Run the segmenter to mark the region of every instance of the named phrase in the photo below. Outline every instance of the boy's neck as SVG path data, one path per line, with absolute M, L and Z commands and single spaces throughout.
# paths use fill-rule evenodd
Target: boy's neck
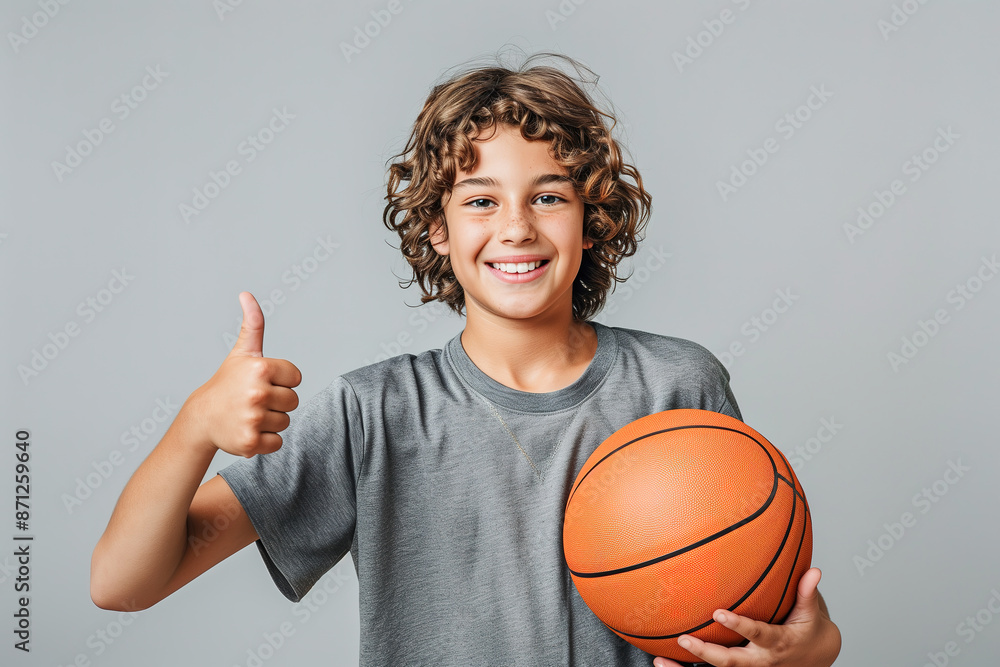
M 475 317 L 468 319 L 461 336 L 461 342 L 466 353 L 475 365 L 487 375 L 501 384 L 517 390 L 534 393 L 552 392 L 571 385 L 583 374 L 597 352 L 597 333 L 591 324 L 573 320 L 571 316 L 567 318 L 528 322 L 508 319 Z

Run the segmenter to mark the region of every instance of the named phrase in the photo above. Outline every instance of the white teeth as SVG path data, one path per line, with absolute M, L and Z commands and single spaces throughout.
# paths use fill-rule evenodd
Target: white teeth
M 525 273 L 538 267 L 541 263 L 539 260 L 534 262 L 524 263 L 492 263 L 491 266 L 503 272 L 512 274 L 519 273 Z

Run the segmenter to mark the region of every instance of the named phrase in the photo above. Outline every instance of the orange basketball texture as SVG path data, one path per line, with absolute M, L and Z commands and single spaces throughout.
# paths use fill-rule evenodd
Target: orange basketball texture
M 679 409 L 652 414 L 627 424 L 604 441 L 586 461 L 571 490 L 565 512 L 563 541 L 565 560 L 581 597 L 602 622 L 625 640 L 654 655 L 695 663 L 698 659 L 675 642 L 682 633 L 732 647 L 744 638 L 712 620 L 713 610 L 721 608 L 768 623 L 782 623 L 794 603 L 798 580 L 810 566 L 812 547 L 811 517 L 802 488 L 784 456 L 765 438 L 738 419 L 707 410 Z

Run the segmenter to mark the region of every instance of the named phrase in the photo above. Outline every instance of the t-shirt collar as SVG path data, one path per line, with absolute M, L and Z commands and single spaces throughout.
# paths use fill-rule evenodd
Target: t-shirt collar
M 588 321 L 597 334 L 598 342 L 596 354 L 582 375 L 570 385 L 556 391 L 540 393 L 526 392 L 508 387 L 488 376 L 472 362 L 461 342 L 461 332 L 445 345 L 445 356 L 461 379 L 475 391 L 494 403 L 512 410 L 533 413 L 547 413 L 574 407 L 594 392 L 605 379 L 617 353 L 617 339 L 612 328 L 593 321 Z

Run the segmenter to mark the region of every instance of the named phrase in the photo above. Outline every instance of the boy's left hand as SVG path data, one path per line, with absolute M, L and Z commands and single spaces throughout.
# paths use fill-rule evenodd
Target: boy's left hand
M 796 602 L 785 622 L 779 625 L 769 624 L 744 617 L 727 610 L 716 610 L 713 619 L 749 640 L 749 644 L 741 647 L 728 647 L 704 642 L 687 634 L 678 639 L 682 647 L 709 664 L 719 667 L 774 667 L 781 665 L 800 667 L 828 667 L 833 664 L 841 649 L 841 633 L 830 618 L 826 606 L 817 590 L 821 575 L 820 569 L 810 568 L 801 578 L 798 585 Z M 653 659 L 653 667 L 681 667 L 680 663 L 661 657 Z

